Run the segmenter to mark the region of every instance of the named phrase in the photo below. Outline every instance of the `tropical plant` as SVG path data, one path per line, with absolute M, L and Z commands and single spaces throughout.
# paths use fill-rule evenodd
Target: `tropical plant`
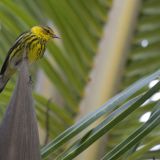
M 109 160 L 118 159 L 143 159 L 159 157 L 159 151 L 149 150 L 154 146 L 159 144 L 159 128 L 157 127 L 160 121 L 159 112 L 159 102 L 153 99 L 159 90 L 160 84 L 158 80 L 160 75 L 160 71 L 156 71 L 159 67 L 159 25 L 159 10 L 160 4 L 158 0 L 134 0 L 121 2 L 121 0 L 114 1 L 108 0 L 82 0 L 78 1 L 72 0 L 65 1 L 47 0 L 24 1 L 18 0 L 10 1 L 4 0 L 0 2 L 0 23 L 1 27 L 0 34 L 0 39 L 1 45 L 0 50 L 1 54 L 0 61 L 2 62 L 9 48 L 17 35 L 34 25 L 41 24 L 45 24 L 53 26 L 61 37 L 61 41 L 50 42 L 45 58 L 36 64 L 39 69 L 32 68 L 32 72 L 34 76 L 34 96 L 37 116 L 40 127 L 46 135 L 41 145 L 48 143 L 41 149 L 42 157 L 54 159 L 57 155 L 59 159 L 73 159 L 86 149 L 97 140 L 104 135 L 107 140 L 99 143 L 95 151 L 104 150 L 96 157 L 97 152 L 92 152 L 92 156 L 96 159 L 105 159 Z M 4 107 L 8 102 L 14 86 L 16 77 L 7 86 L 6 90 L 0 95 L 1 115 L 4 113 Z M 86 99 L 91 101 L 83 108 L 84 112 L 93 111 L 85 116 L 75 124 L 76 117 L 80 115 L 82 102 Z M 92 81 L 97 82 L 90 86 L 96 87 L 92 90 L 92 95 L 88 98 L 86 93 L 88 86 Z M 147 112 L 151 114 L 149 120 L 143 123 L 139 120 L 142 115 Z M 90 81 L 90 73 L 95 70 L 98 76 L 93 76 Z M 95 64 L 99 56 L 102 55 L 97 66 Z M 102 107 L 98 108 L 103 103 L 112 96 Z M 69 141 L 81 133 L 79 137 L 71 141 Z M 108 16 L 114 14 L 115 10 L 117 16 Z M 116 6 L 124 7 L 119 10 Z M 87 160 L 92 159 L 89 154 Z M 92 127 L 87 127 L 96 122 Z M 158 83 L 153 86 L 153 82 Z M 113 93 L 118 93 L 113 97 Z M 97 77 L 98 81 L 94 81 Z

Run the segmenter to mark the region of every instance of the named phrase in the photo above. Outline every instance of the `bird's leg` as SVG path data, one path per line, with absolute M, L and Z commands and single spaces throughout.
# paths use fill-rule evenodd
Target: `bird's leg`
M 29 77 L 29 84 L 33 84 L 32 76 L 30 74 Z
M 29 48 L 25 45 L 24 49 L 23 58 L 23 59 L 21 60 L 26 61 L 26 62 L 28 66 L 28 59 L 27 54 L 29 51 L 28 52 Z M 31 86 L 33 84 L 32 77 L 33 76 L 29 75 L 29 82 L 28 82 Z

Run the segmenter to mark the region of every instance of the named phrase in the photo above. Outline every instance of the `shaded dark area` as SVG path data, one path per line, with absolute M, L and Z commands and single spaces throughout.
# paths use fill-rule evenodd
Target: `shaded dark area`
M 31 85 L 29 78 L 28 67 L 26 60 L 24 60 L 20 68 L 18 82 L 15 89 L 7 109 L 0 127 L 0 160 L 40 160 L 39 141 L 37 125 L 35 112 L 33 107 L 33 103 Z

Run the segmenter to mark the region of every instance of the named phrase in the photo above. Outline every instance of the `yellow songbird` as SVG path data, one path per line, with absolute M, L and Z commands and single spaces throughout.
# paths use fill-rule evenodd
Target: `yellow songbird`
M 46 44 L 50 39 L 54 38 L 58 38 L 50 27 L 46 26 L 34 26 L 28 31 L 23 33 L 18 37 L 13 45 L 8 52 L 8 53 L 2 66 L 0 73 L 0 92 L 2 92 L 8 81 L 11 77 L 16 71 L 24 56 L 24 49 L 28 50 L 27 51 L 27 53 L 26 57 L 28 61 L 29 65 L 30 64 L 36 61 L 44 55 Z

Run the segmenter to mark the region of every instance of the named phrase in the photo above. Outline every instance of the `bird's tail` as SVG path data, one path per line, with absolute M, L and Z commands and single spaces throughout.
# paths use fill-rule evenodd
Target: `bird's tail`
M 3 75 L 0 75 L 0 94 L 2 92 L 6 85 L 9 79 L 9 78 Z

